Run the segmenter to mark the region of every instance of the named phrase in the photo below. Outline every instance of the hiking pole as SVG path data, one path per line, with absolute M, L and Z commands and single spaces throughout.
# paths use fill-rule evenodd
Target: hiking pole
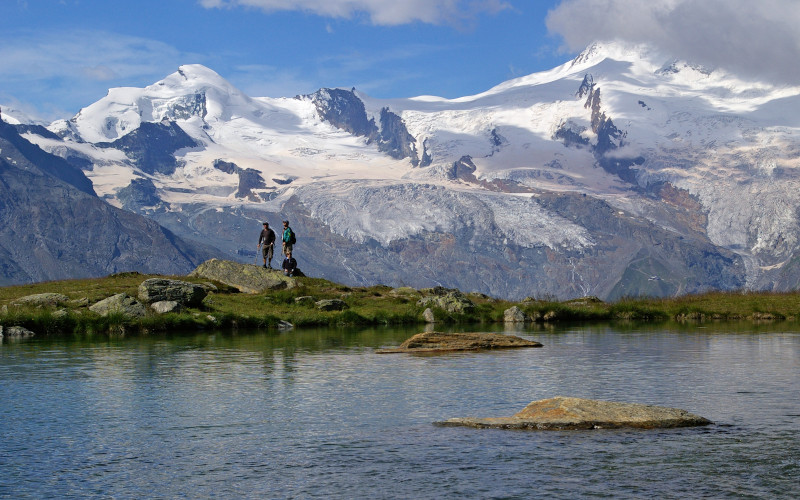
M 258 251 L 259 247 L 257 244 L 257 251 L 255 255 L 255 258 L 254 263 L 257 267 L 258 263 Z

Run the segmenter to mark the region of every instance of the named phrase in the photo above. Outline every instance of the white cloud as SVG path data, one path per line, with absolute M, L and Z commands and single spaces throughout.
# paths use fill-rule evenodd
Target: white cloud
M 418 22 L 433 24 L 460 24 L 484 13 L 495 13 L 511 7 L 506 0 L 199 0 L 200 4 L 207 8 L 223 8 L 248 7 L 260 9 L 266 12 L 283 11 L 299 11 L 310 12 L 320 16 L 349 19 L 365 13 L 374 25 L 397 25 Z
M 800 29 L 800 2 L 792 0 L 565 0 L 548 14 L 547 25 L 550 31 L 562 36 L 567 47 L 573 51 L 581 50 L 593 42 L 618 39 L 636 43 L 648 43 L 667 55 L 712 67 L 721 67 L 741 75 L 765 80 L 796 84 L 800 77 Z

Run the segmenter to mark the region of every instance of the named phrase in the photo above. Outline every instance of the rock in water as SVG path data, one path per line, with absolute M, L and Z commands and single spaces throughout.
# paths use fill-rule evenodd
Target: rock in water
M 535 401 L 511 417 L 483 418 L 456 418 L 434 423 L 441 426 L 464 426 L 480 428 L 524 429 L 543 430 L 558 430 L 620 428 L 626 427 L 647 429 L 684 427 L 708 425 L 713 422 L 680 409 L 632 403 L 602 401 L 570 397 L 557 397 Z
M 269 290 L 290 289 L 298 286 L 295 278 L 283 276 L 281 272 L 267 269 L 251 264 L 244 264 L 226 260 L 212 259 L 199 265 L 189 276 L 195 276 L 218 281 L 236 288 L 245 293 L 259 293 Z
M 540 343 L 513 336 L 495 333 L 456 333 L 426 332 L 417 334 L 403 342 L 398 348 L 377 350 L 378 354 L 395 353 L 425 353 L 455 351 L 508 348 L 531 347 L 543 347 Z

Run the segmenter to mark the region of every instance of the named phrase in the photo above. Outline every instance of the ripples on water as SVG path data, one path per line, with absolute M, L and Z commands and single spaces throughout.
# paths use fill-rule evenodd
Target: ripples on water
M 800 334 L 785 329 L 732 331 L 724 327 L 671 329 L 651 327 L 621 331 L 603 326 L 519 333 L 545 344 L 545 348 L 437 356 L 375 355 L 374 348 L 398 344 L 415 330 L 334 330 L 281 333 L 226 334 L 97 342 L 41 341 L 0 345 L 0 498 L 526 498 L 531 497 L 578 498 L 595 496 L 621 498 L 797 498 L 800 492 Z M 508 416 L 534 400 L 563 395 L 680 407 L 714 420 L 711 427 L 655 431 L 619 430 L 541 432 L 432 427 L 431 422 L 457 416 Z

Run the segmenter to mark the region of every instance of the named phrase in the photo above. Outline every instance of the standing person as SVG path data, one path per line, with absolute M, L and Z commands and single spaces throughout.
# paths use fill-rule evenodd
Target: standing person
M 292 277 L 297 267 L 297 261 L 292 257 L 292 253 L 290 249 L 287 253 L 282 265 L 283 271 L 286 276 Z
M 266 269 L 271 269 L 271 262 L 274 252 L 274 245 L 276 238 L 275 232 L 269 228 L 268 222 L 263 222 L 263 228 L 259 236 L 258 247 L 261 248 L 264 263 L 263 267 Z
M 292 229 L 290 228 L 288 220 L 283 220 L 283 226 L 284 228 L 282 237 L 283 249 L 283 253 L 288 256 L 292 252 L 296 239 L 295 235 Z

